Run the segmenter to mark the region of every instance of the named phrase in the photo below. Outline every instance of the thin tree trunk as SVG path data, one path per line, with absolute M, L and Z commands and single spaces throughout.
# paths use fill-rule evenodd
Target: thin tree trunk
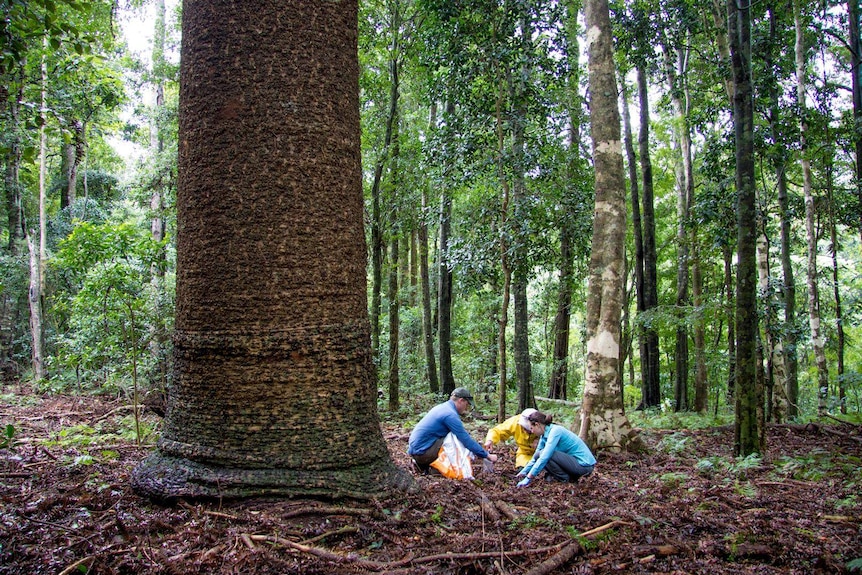
M 42 381 L 45 377 L 43 339 L 42 296 L 40 276 L 41 272 L 38 249 L 34 242 L 31 233 L 25 236 L 29 252 L 29 263 L 30 281 L 28 295 L 30 312 L 29 317 L 32 344 L 31 355 L 34 381 Z
M 724 276 L 724 289 L 726 296 L 724 307 L 727 323 L 727 339 L 728 359 L 727 382 L 727 391 L 726 395 L 728 399 L 735 397 L 736 375 L 736 362 L 737 358 L 736 349 L 735 291 L 733 277 L 733 251 L 729 245 L 724 245 L 722 248 Z
M 658 279 L 653 177 L 649 145 L 649 104 L 648 87 L 646 70 L 640 66 L 637 71 L 640 114 L 638 139 L 641 173 L 643 184 L 643 230 L 644 284 L 644 311 L 654 310 L 658 305 Z M 645 330 L 645 357 L 641 360 L 647 364 L 647 370 L 643 384 L 642 404 L 644 408 L 659 406 L 661 401 L 660 386 L 660 353 L 658 332 L 648 326 Z
M 509 264 L 508 224 L 509 216 L 510 189 L 504 163 L 505 147 L 505 139 L 503 127 L 503 107 L 504 91 L 502 73 L 499 73 L 495 112 L 496 120 L 495 125 L 497 137 L 497 165 L 502 195 L 500 203 L 499 226 L 498 234 L 501 266 L 501 273 L 503 282 L 500 308 L 498 320 L 498 376 L 499 380 L 498 391 L 498 398 L 497 421 L 502 422 L 506 419 L 507 375 L 506 329 L 508 322 L 508 312 L 510 300 L 510 290 L 512 273 Z
M 775 344 L 774 331 L 774 309 L 770 287 L 769 240 L 765 233 L 765 222 L 761 221 L 760 230 L 758 234 L 757 247 L 758 287 L 760 294 L 764 294 L 765 304 L 762 345 L 766 368 L 763 377 L 766 395 L 765 399 L 766 421 L 772 421 L 773 415 L 773 406 L 775 401 L 774 392 L 775 388 L 774 379 L 774 364 L 773 360 Z M 759 360 L 758 365 L 762 364 Z
M 796 349 L 796 294 L 794 273 L 792 261 L 791 232 L 791 219 L 787 189 L 787 149 L 781 129 L 781 109 L 779 105 L 779 88 L 776 81 L 769 90 L 770 106 L 769 122 L 773 143 L 772 163 L 775 171 L 780 229 L 780 253 L 782 272 L 781 297 L 783 304 L 783 318 L 779 336 L 773 351 L 773 363 L 774 391 L 772 406 L 772 421 L 779 423 L 797 415 L 798 391 L 798 365 Z M 766 52 L 767 65 L 770 69 L 774 59 L 773 52 L 783 49 L 776 38 L 778 31 L 775 10 L 769 9 L 771 49 Z
M 627 159 L 631 200 L 632 224 L 635 251 L 634 272 L 636 296 L 636 309 L 639 316 L 646 310 L 645 301 L 645 280 L 644 249 L 636 157 L 634 147 L 630 116 L 627 83 L 621 78 L 621 94 L 624 141 Z M 646 339 L 646 329 L 642 327 L 637 329 L 642 391 L 645 391 L 645 385 L 649 378 L 650 365 Z M 642 408 L 646 405 L 642 393 L 642 398 L 638 407 Z
M 452 363 L 451 338 L 452 284 L 453 279 L 449 261 L 449 238 L 451 223 L 452 200 L 450 196 L 449 185 L 448 168 L 444 168 L 444 180 L 441 195 L 439 216 L 440 220 L 439 261 L 438 316 L 438 346 L 440 358 L 440 376 L 442 392 L 448 396 L 456 388 L 455 384 Z M 454 106 L 450 101 L 447 105 L 447 115 L 451 116 L 454 112 Z
M 513 339 L 513 354 L 518 382 L 518 411 L 535 406 L 529 345 L 529 321 L 527 287 L 529 272 L 528 253 L 529 241 L 529 232 L 526 227 L 527 193 L 525 170 L 525 120 L 528 113 L 523 95 L 526 89 L 525 82 L 530 71 L 528 63 L 524 63 L 521 70 L 517 71 L 515 80 L 511 83 L 513 92 L 511 98 L 515 108 L 512 123 L 512 146 L 513 168 L 512 202 L 516 227 L 512 262 L 512 289 L 514 330 Z M 523 51 L 528 54 L 532 25 L 529 15 L 522 14 L 521 21 L 523 29 L 521 34 Z
M 855 183 L 857 198 L 862 206 L 862 20 L 862 9 L 860 9 L 860 0 L 848 0 L 848 25 L 852 84 L 852 92 L 854 127 L 855 127 L 853 140 L 855 144 Z M 860 234 L 862 234 L 862 214 L 860 214 Z
M 388 304 L 389 331 L 388 402 L 389 410 L 394 412 L 400 407 L 400 375 L 399 371 L 400 337 L 399 259 L 401 232 L 399 221 L 398 201 L 400 180 L 399 164 L 400 156 L 400 129 L 398 111 L 396 106 L 391 147 L 390 173 L 391 191 L 389 199 L 390 256 L 389 261 Z M 390 63 L 393 90 L 399 92 L 399 70 L 397 58 L 393 58 Z M 393 99 L 397 102 L 398 96 Z
M 156 72 L 155 93 L 155 105 L 157 112 L 151 126 L 150 139 L 151 153 L 158 157 L 164 152 L 164 136 L 161 123 L 164 107 L 164 79 L 156 71 L 163 70 L 165 63 L 164 53 L 166 36 L 165 0 L 156 0 L 152 64 Z M 155 361 L 155 370 L 159 383 L 158 388 L 163 392 L 167 385 L 166 335 L 163 322 L 165 291 L 165 266 L 166 254 L 164 249 L 159 249 L 159 262 L 152 267 L 152 284 L 155 294 L 155 315 L 157 319 L 152 328 L 150 352 Z M 165 209 L 164 200 L 165 178 L 157 177 L 154 181 L 150 199 L 151 221 L 151 236 L 159 246 L 165 237 Z
M 682 48 L 676 48 L 676 70 L 671 55 L 671 49 L 663 44 L 665 71 L 678 126 L 674 133 L 680 152 L 679 163 L 677 167 L 677 282 L 676 303 L 678 318 L 678 324 L 676 332 L 675 379 L 675 411 L 683 411 L 689 409 L 688 392 L 689 356 L 687 317 L 686 311 L 689 307 L 689 283 L 690 249 L 687 229 L 691 202 L 693 198 L 693 181 L 691 139 L 688 118 L 688 107 L 684 97 L 685 65 L 686 55 Z
M 801 118 L 800 135 L 800 146 L 805 214 L 808 263 L 807 270 L 809 324 L 817 374 L 818 402 L 818 411 L 825 414 L 829 379 L 828 368 L 825 352 L 825 340 L 822 332 L 817 268 L 818 236 L 816 225 L 815 205 L 810 160 L 808 153 L 807 137 L 808 133 L 806 93 L 806 49 L 804 41 L 805 24 L 803 20 L 802 8 L 797 0 L 794 4 L 794 14 L 796 30 L 795 54 L 796 58 L 797 95 Z
M 419 250 L 422 299 L 423 337 L 426 367 L 426 372 L 429 384 L 429 390 L 433 393 L 439 392 L 439 384 L 433 340 L 434 336 L 434 326 L 431 308 L 431 297 L 428 253 L 429 249 L 428 242 L 428 233 L 427 214 L 429 209 L 428 200 L 428 191 L 427 186 L 422 186 L 421 198 L 422 206 L 422 215 L 419 226 Z M 436 103 L 431 106 L 429 121 L 429 133 L 436 128 L 436 116 L 437 108 Z
M 399 92 L 395 78 L 391 78 L 389 109 L 385 127 L 383 147 L 378 158 L 371 187 L 372 206 L 371 223 L 371 234 L 372 290 L 370 311 L 372 351 L 375 365 L 379 365 L 380 359 L 380 325 L 382 282 L 382 274 L 384 243 L 382 228 L 383 218 L 381 211 L 381 185 L 384 168 L 388 159 L 389 149 L 392 141 L 393 125 L 397 111 Z M 389 72 L 393 72 L 391 65 Z
M 834 198 L 834 181 L 833 177 L 834 169 L 831 160 L 827 160 L 826 171 L 826 185 L 828 197 L 830 240 L 830 253 L 832 260 L 833 295 L 835 302 L 836 333 L 837 341 L 837 373 L 839 408 L 842 414 L 847 414 L 847 402 L 844 372 L 845 348 L 846 342 L 844 328 L 844 320 L 839 279 L 838 248 L 839 250 Z M 831 153 L 826 155 L 830 158 L 833 157 Z M 832 141 L 827 134 L 827 141 Z
M 695 393 L 694 404 L 694 410 L 699 413 L 705 413 L 708 407 L 708 377 L 706 351 L 706 336 L 703 316 L 700 312 L 704 307 L 703 288 L 703 279 L 702 266 L 695 238 L 695 234 L 693 230 L 691 237 L 693 241 L 692 250 L 692 290 L 693 302 L 696 312 L 693 329 L 695 353 L 695 382 L 694 389 Z
M 587 303 L 587 373 L 582 402 L 579 434 L 594 451 L 600 447 L 615 450 L 634 448 L 639 442 L 624 412 L 620 382 L 620 324 L 623 296 L 625 234 L 626 230 L 625 185 L 613 48 L 613 38 L 608 6 L 606 0 L 586 0 L 586 23 L 589 30 L 587 50 L 589 63 L 590 121 L 592 128 L 595 174 L 595 205 Z

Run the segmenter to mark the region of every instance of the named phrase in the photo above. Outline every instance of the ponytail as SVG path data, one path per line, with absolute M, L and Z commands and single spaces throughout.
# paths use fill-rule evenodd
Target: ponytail
M 545 414 L 541 412 L 537 411 L 528 416 L 529 421 L 539 423 L 545 425 L 551 424 L 553 420 L 553 416 L 549 414 Z

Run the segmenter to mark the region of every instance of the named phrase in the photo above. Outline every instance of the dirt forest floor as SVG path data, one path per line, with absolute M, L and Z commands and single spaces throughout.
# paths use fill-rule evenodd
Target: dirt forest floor
M 694 431 L 642 432 L 651 450 L 645 455 L 600 453 L 596 473 L 576 485 L 538 481 L 526 488 L 515 488 L 512 450 L 504 446 L 494 473 L 484 472 L 479 464 L 474 483 L 417 476 L 420 492 L 376 501 L 273 499 L 191 502 L 162 507 L 139 497 L 129 488 L 129 472 L 148 451 L 119 433 L 120 422 L 129 417 L 127 405 L 94 397 L 28 397 L 6 386 L 0 399 L 0 425 L 15 425 L 13 448 L 0 448 L 0 574 L 309 574 L 587 574 L 622 573 L 689 574 L 862 573 L 862 430 L 847 424 L 769 427 L 768 456 L 759 462 L 731 460 L 732 429 L 723 428 Z M 395 463 L 408 469 L 407 429 L 385 423 L 383 431 Z M 484 435 L 488 422 L 469 419 L 468 426 L 476 438 Z

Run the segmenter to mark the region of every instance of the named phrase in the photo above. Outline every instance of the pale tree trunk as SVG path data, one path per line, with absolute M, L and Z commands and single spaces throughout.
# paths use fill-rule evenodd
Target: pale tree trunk
M 689 408 L 688 393 L 689 353 L 687 320 L 685 311 L 689 308 L 689 286 L 690 244 L 687 229 L 694 188 L 692 162 L 691 139 L 688 117 L 688 105 L 685 97 L 687 93 L 684 86 L 686 70 L 687 53 L 681 48 L 677 48 L 675 62 L 669 47 L 662 45 L 665 70 L 678 127 L 675 131 L 675 138 L 681 154 L 677 166 L 677 281 L 676 304 L 678 312 L 678 326 L 676 331 L 675 382 L 675 411 L 683 411 Z
M 41 66 L 41 103 L 40 108 L 41 126 L 39 132 L 40 145 L 39 174 L 39 246 L 34 245 L 31 231 L 26 237 L 29 253 L 30 284 L 29 291 L 30 325 L 32 348 L 33 376 L 35 381 L 44 380 L 47 375 L 44 362 L 43 300 L 45 291 L 45 263 L 47 259 L 46 191 L 47 181 L 47 134 L 46 123 L 47 119 L 46 108 L 47 65 L 43 56 Z M 47 49 L 47 38 L 43 43 L 43 49 Z
M 431 309 L 431 293 L 428 255 L 429 251 L 428 240 L 428 228 L 427 219 L 429 210 L 427 186 L 423 185 L 421 194 L 422 212 L 418 231 L 419 239 L 420 277 L 422 297 L 423 339 L 426 365 L 426 372 L 429 384 L 429 390 L 433 393 L 439 392 L 439 384 L 433 340 L 434 336 L 434 327 Z M 430 112 L 429 125 L 429 133 L 436 128 L 436 114 L 437 108 L 436 104 L 432 104 Z
M 633 448 L 640 443 L 624 412 L 620 382 L 620 323 L 623 300 L 623 282 L 626 223 L 625 186 L 615 72 L 612 30 L 607 2 L 603 0 L 588 0 L 585 7 L 587 28 L 587 50 L 589 61 L 590 123 L 592 128 L 595 174 L 595 204 L 587 302 L 587 372 L 581 409 L 579 434 L 594 451 L 601 448 L 616 450 Z
M 772 162 L 775 171 L 780 229 L 780 248 L 782 272 L 783 277 L 781 291 L 784 313 L 779 337 L 775 344 L 773 352 L 773 379 L 774 391 L 772 407 L 773 422 L 780 423 L 797 415 L 798 393 L 798 366 L 796 350 L 796 288 L 792 261 L 791 228 L 786 168 L 788 154 L 781 129 L 782 125 L 779 102 L 780 90 L 776 82 L 769 91 L 770 105 L 769 121 L 773 144 Z M 770 45 L 776 51 L 780 49 L 775 38 L 777 30 L 775 10 L 769 9 L 770 35 L 773 39 Z M 771 50 L 766 53 L 766 66 L 771 69 L 774 58 Z
M 818 400 L 818 411 L 825 414 L 828 391 L 829 374 L 825 351 L 825 340 L 822 332 L 817 268 L 818 236 L 816 225 L 815 205 L 810 162 L 808 155 L 807 137 L 808 129 L 806 117 L 807 112 L 806 93 L 806 49 L 804 41 L 805 24 L 801 5 L 795 0 L 794 12 L 796 31 L 795 53 L 796 61 L 797 96 L 801 119 L 800 132 L 800 146 L 806 228 L 807 252 L 807 276 L 809 325 L 811 334 L 811 341 L 817 373 Z
M 727 335 L 728 363 L 727 390 L 726 397 L 731 398 L 735 397 L 736 374 L 736 341 L 735 318 L 735 292 L 733 278 L 733 251 L 729 245 L 722 246 L 724 278 L 724 289 L 726 296 L 723 307 L 725 312 L 728 326 Z
M 764 376 L 766 399 L 766 421 L 783 422 L 786 417 L 787 401 L 782 378 L 785 372 L 784 357 L 780 350 L 780 341 L 776 336 L 776 313 L 770 286 L 770 278 L 769 241 L 762 229 L 758 236 L 757 253 L 759 289 L 765 300 L 765 309 L 763 325 L 763 359 L 766 365 Z
M 40 277 L 40 266 L 38 249 L 33 240 L 32 234 L 28 233 L 25 237 L 29 252 L 29 263 L 30 281 L 28 293 L 29 308 L 30 310 L 29 319 L 31 335 L 31 355 L 34 381 L 39 381 L 45 378 L 42 317 L 42 308 L 41 304 L 42 296 Z
M 753 87 L 751 80 L 751 27 L 749 6 L 740 7 L 735 0 L 728 0 L 727 9 L 733 76 L 733 112 L 736 168 L 738 256 L 735 323 L 737 340 L 736 346 L 734 451 L 736 455 L 744 456 L 765 451 L 765 428 L 763 422 L 763 395 L 757 379 L 757 351 L 758 325 L 756 291 L 757 286 L 756 253 L 756 207 L 754 157 Z
M 643 228 L 644 270 L 644 311 L 655 309 L 658 305 L 658 284 L 653 177 L 649 143 L 649 101 L 647 75 L 643 66 L 637 69 L 639 105 L 640 109 L 638 143 L 640 155 L 640 164 L 643 187 Z M 643 384 L 642 407 L 646 408 L 659 406 L 661 402 L 660 383 L 660 351 L 658 331 L 648 326 L 645 331 L 645 347 L 646 357 L 642 359 L 648 367 Z
M 138 493 L 158 500 L 271 495 L 370 498 L 413 487 L 410 474 L 394 465 L 383 440 L 376 405 L 376 377 L 371 352 L 366 289 L 366 262 L 360 146 L 357 2 L 184 0 L 183 11 L 180 96 L 177 216 L 177 308 L 174 338 L 175 378 L 169 392 L 168 411 L 157 450 L 132 471 L 132 484 Z

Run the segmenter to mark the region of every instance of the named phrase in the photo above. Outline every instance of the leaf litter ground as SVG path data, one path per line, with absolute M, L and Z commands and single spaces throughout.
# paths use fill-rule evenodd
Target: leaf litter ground
M 165 507 L 138 497 L 129 487 L 128 474 L 150 449 L 123 438 L 118 425 L 131 411 L 120 402 L 98 397 L 30 396 L 6 387 L 0 403 L 0 424 L 15 426 L 13 449 L 0 448 L 0 574 L 345 574 L 349 573 L 458 574 L 576 574 L 596 573 L 710 574 L 849 573 L 862 561 L 862 429 L 848 425 L 771 426 L 768 430 L 768 455 L 761 461 L 731 459 L 732 430 L 727 428 L 642 433 L 650 452 L 641 455 L 600 453 L 596 473 L 575 485 L 538 481 L 523 490 L 515 487 L 512 450 L 504 445 L 493 474 L 478 467 L 474 483 L 416 475 L 419 492 L 375 501 L 280 499 L 185 501 Z M 395 464 L 411 469 L 405 452 L 408 430 L 386 422 L 382 430 Z M 476 437 L 484 436 L 488 423 L 478 419 L 467 422 Z

